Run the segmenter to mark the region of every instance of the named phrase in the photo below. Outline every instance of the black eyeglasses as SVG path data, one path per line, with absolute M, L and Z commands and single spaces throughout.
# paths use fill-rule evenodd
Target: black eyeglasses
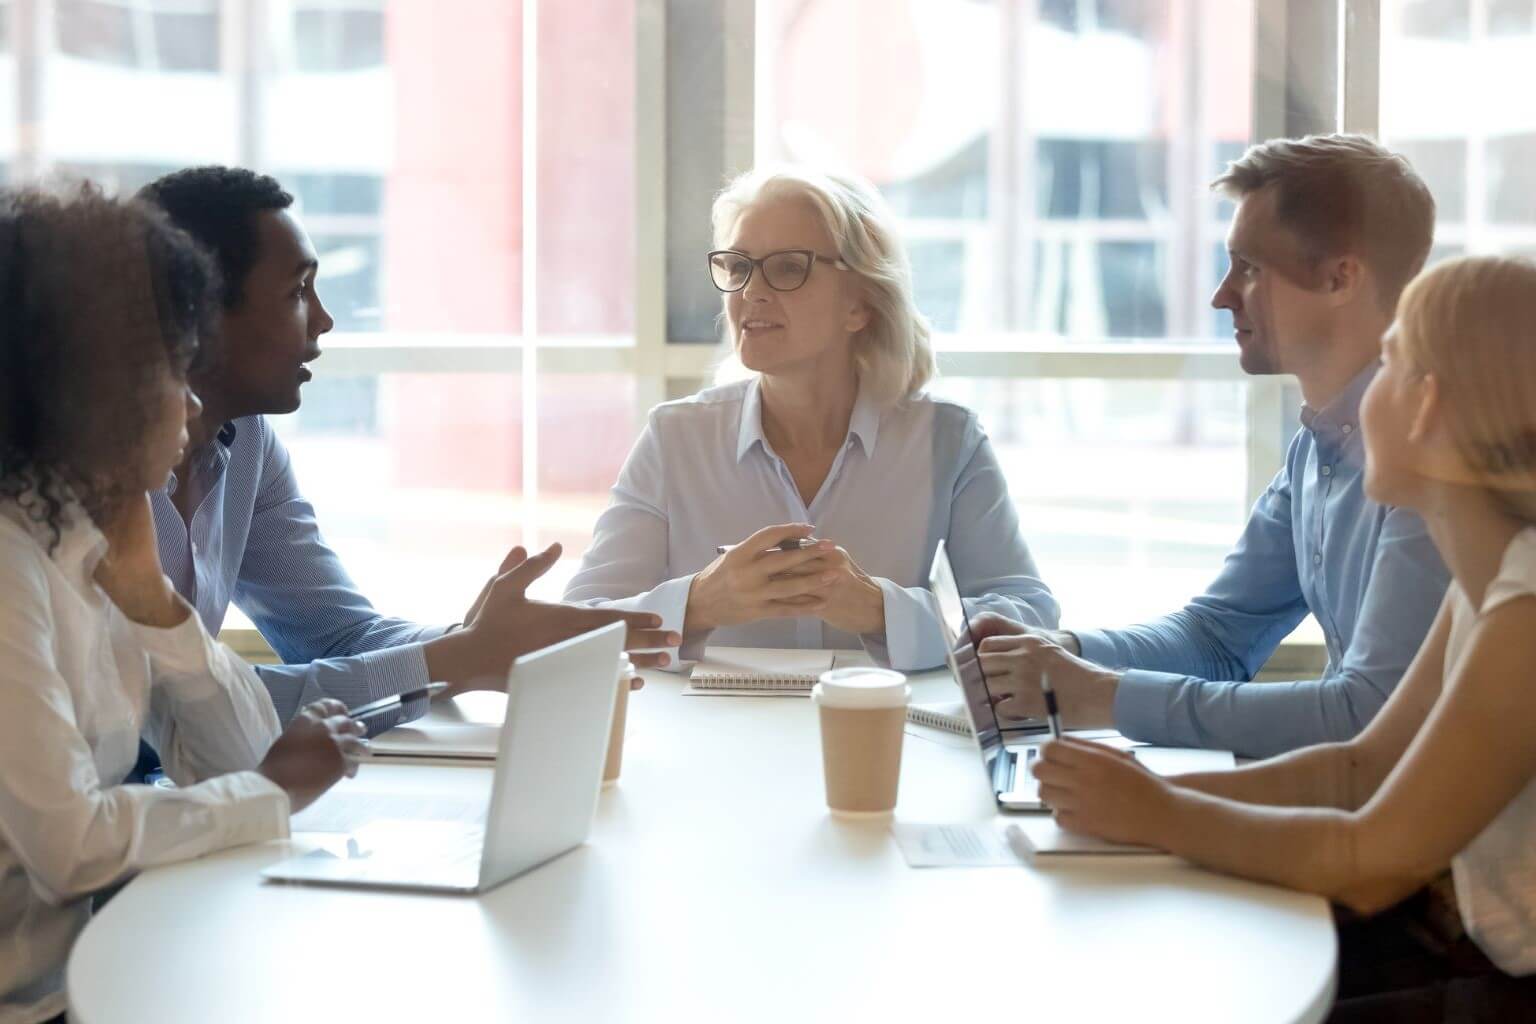
M 850 269 L 842 260 L 819 255 L 812 250 L 795 249 L 772 252 L 757 260 L 736 250 L 716 250 L 708 253 L 708 264 L 712 282 L 719 291 L 726 293 L 738 292 L 745 288 L 755 270 L 761 266 L 765 282 L 775 290 L 783 292 L 796 290 L 805 284 L 816 261 L 832 264 L 838 270 Z

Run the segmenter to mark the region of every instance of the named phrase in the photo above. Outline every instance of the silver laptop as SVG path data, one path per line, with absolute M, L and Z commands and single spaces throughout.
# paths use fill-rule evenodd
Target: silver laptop
M 1051 737 L 1045 720 L 1018 720 L 1004 726 L 994 712 L 991 691 L 979 659 L 967 615 L 943 541 L 939 541 L 928 579 L 945 641 L 949 666 L 961 689 L 966 710 L 989 784 L 993 789 L 998 806 L 1008 810 L 1044 810 L 1030 765 L 1043 743 Z M 1231 751 L 1153 746 L 1130 742 L 1112 730 L 1075 734 L 1127 749 L 1149 770 L 1162 775 L 1231 769 L 1236 763 Z
M 261 873 L 269 881 L 462 893 L 484 892 L 585 842 L 596 811 L 616 695 L 615 668 L 623 648 L 626 625 L 617 622 L 518 659 L 509 673 L 507 710 L 499 741 L 485 826 L 436 821 L 383 822 L 357 831 L 343 855 L 321 849 L 277 864 Z
M 987 777 L 1000 807 L 1011 810 L 1042 810 L 1037 782 L 1027 767 L 1041 744 L 1051 735 L 1045 720 L 1023 720 L 1004 728 L 997 718 L 964 607 L 943 539 L 939 541 L 928 578 L 945 642 L 949 666 L 962 691 L 963 701 Z

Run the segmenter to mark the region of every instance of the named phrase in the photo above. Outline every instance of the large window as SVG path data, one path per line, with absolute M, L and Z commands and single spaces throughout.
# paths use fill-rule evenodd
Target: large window
M 758 0 L 757 156 L 848 168 L 875 181 L 900 215 L 911 252 L 918 297 L 945 351 L 1049 349 L 1066 355 L 1055 380 L 945 377 L 936 389 L 977 409 L 1007 470 L 1027 538 L 1069 616 L 1122 621 L 1172 607 L 1206 585 L 1246 515 L 1245 400 L 1227 315 L 1216 316 L 1208 301 L 1225 264 L 1225 213 L 1206 185 L 1249 138 L 1253 27 L 1252 0 L 896 0 Z M 1103 380 L 1109 362 L 1133 366 L 1137 351 L 1171 343 L 1204 345 L 1210 358 L 1230 359 L 1230 382 L 1156 379 Z
M 850 169 L 871 178 L 897 209 L 913 260 L 920 305 L 936 327 L 943 372 L 937 391 L 977 408 L 1007 471 L 1027 537 L 1071 622 L 1128 620 L 1172 607 L 1208 582 L 1295 429 L 1294 401 L 1280 380 L 1244 378 L 1235 360 L 1229 319 L 1207 305 L 1224 265 L 1225 208 L 1206 183 L 1256 135 L 1363 126 L 1406 152 L 1430 181 L 1442 211 L 1436 253 L 1536 250 L 1536 3 L 1524 0 L 453 0 L 0 0 L 0 168 L 12 183 L 62 171 L 128 192 L 169 169 L 207 161 L 267 169 L 288 185 L 323 261 L 319 288 L 337 321 L 300 412 L 277 421 L 330 539 L 380 606 L 429 620 L 455 619 L 508 546 L 562 541 L 568 556 L 540 590 L 555 595 L 574 567 L 647 408 L 708 382 L 718 354 L 707 342 L 718 298 L 701 278 L 709 200 L 726 176 L 757 161 L 791 160 Z
M 275 420 L 330 540 L 381 607 L 430 620 L 457 618 L 510 545 L 560 540 L 578 558 L 634 431 L 634 388 L 625 374 L 569 375 L 558 359 L 541 368 L 532 346 L 609 349 L 633 343 L 634 3 L 542 4 L 536 16 L 508 0 L 464 0 L 447 7 L 404 0 L 267 0 L 57 0 L 26 5 L 31 18 L 48 18 L 32 63 L 44 104 L 38 131 L 21 140 L 13 125 L 16 73 L 5 74 L 4 147 L 26 146 L 26 176 L 88 177 L 124 194 L 176 167 L 205 162 L 239 163 L 272 172 L 288 186 L 322 261 L 318 290 L 337 321 L 299 413 Z M 573 566 L 569 559 L 542 588 L 554 594 Z M 7 31 L 14 4 L 2 5 Z

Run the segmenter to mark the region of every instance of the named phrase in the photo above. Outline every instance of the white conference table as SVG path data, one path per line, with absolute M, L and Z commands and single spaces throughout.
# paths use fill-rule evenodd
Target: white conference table
M 262 884 L 259 868 L 328 840 L 311 833 L 147 872 L 121 891 L 83 933 L 68 964 L 71 1019 L 82 1024 L 277 1021 L 818 1021 L 935 1020 L 1311 1022 L 1327 1015 L 1334 989 L 1336 942 L 1326 901 L 1212 874 L 1169 858 L 1081 858 L 1064 866 L 910 869 L 883 823 L 842 823 L 825 812 L 815 708 L 800 698 L 683 697 L 677 677 L 647 672 L 648 686 L 633 695 L 623 778 L 603 795 L 590 843 L 479 898 Z M 904 746 L 898 821 L 991 822 L 995 812 L 972 746 L 961 737 L 910 725 Z M 488 793 L 490 771 L 483 767 L 370 763 L 351 786 L 391 788 L 458 799 Z M 953 683 L 931 679 L 916 686 L 920 700 Z

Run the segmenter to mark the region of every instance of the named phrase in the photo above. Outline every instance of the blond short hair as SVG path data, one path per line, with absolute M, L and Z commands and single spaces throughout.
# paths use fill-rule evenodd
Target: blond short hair
M 787 167 L 753 170 L 737 177 L 716 197 L 711 214 L 716 246 L 728 246 L 731 234 L 747 210 L 766 201 L 801 198 L 816 210 L 832 239 L 838 255 L 861 282 L 871 322 L 854 336 L 852 355 L 861 385 L 883 408 L 918 394 L 937 373 L 928 322 L 916 307 L 909 260 L 896 230 L 894 214 L 872 185 L 858 177 Z
M 1253 145 L 1212 182 L 1211 188 L 1236 200 L 1265 189 L 1274 190 L 1277 218 L 1299 241 L 1309 271 L 1325 258 L 1353 251 L 1370 269 L 1377 282 L 1384 311 L 1391 312 L 1405 286 L 1422 269 L 1432 245 L 1436 204 L 1427 186 L 1404 157 L 1359 134 L 1330 134 L 1291 139 L 1276 139 Z
M 1455 259 L 1437 265 L 1408 285 L 1399 304 L 1396 333 L 1401 353 L 1416 370 L 1436 377 L 1452 440 L 1474 481 L 1496 491 L 1516 515 L 1536 523 L 1536 263 L 1523 259 L 1484 256 Z

